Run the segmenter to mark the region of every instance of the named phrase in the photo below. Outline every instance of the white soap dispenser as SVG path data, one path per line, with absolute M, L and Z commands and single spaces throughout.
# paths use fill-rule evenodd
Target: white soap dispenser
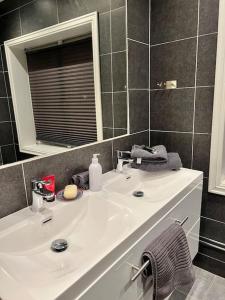
M 98 155 L 101 155 L 99 154 L 93 154 L 92 162 L 89 167 L 89 184 L 90 190 L 96 192 L 101 190 L 102 186 L 102 168 L 99 162 L 98 161 Z

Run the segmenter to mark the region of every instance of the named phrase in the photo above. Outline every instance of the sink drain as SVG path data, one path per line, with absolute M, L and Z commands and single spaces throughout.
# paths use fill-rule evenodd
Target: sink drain
M 55 252 L 61 252 L 65 251 L 68 247 L 68 244 L 66 240 L 64 239 L 56 239 L 58 240 L 53 241 L 51 245 L 51 249 Z
M 133 196 L 138 197 L 143 197 L 144 196 L 144 192 L 142 191 L 134 191 L 133 194 Z

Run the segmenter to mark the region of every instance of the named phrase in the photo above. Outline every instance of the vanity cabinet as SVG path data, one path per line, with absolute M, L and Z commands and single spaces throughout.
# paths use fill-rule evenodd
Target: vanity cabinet
M 192 259 L 194 258 L 198 251 L 199 233 L 202 190 L 202 182 L 196 186 L 183 198 L 162 218 L 152 227 L 146 232 L 140 236 L 137 235 L 137 241 L 119 258 L 77 298 L 74 299 L 79 300 L 140 300 L 148 300 L 152 298 L 152 286 L 143 286 L 141 275 L 135 281 L 131 281 L 132 276 L 137 272 L 132 267 L 131 265 L 140 266 L 142 253 L 152 240 L 156 237 L 171 224 L 176 221 L 181 221 L 188 217 L 187 221 L 182 225 L 187 236 Z

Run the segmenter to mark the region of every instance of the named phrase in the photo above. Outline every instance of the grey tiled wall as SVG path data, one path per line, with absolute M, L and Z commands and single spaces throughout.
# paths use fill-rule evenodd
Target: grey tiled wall
M 50 0 L 37 0 L 33 1 L 19 0 L 13 1 L 7 0 L 0 5 L 0 27 L 5 29 L 0 31 L 0 46 L 4 40 L 66 20 L 95 10 L 99 11 L 100 33 L 100 40 L 102 83 L 102 96 L 104 115 L 104 121 L 107 125 L 104 129 L 105 137 L 109 138 L 113 136 L 124 134 L 125 125 L 127 121 L 125 112 L 128 89 L 129 93 L 129 114 L 130 124 L 132 135 L 110 141 L 105 141 L 99 144 L 85 147 L 49 157 L 21 163 L 16 166 L 10 166 L 0 170 L 0 218 L 29 205 L 31 201 L 30 184 L 31 179 L 52 173 L 56 175 L 57 190 L 63 188 L 70 180 L 72 174 L 86 169 L 89 165 L 92 154 L 96 152 L 101 154 L 101 161 L 104 172 L 111 170 L 115 165 L 115 150 L 129 150 L 133 144 L 149 144 L 149 138 L 149 18 L 149 0 L 140 1 L 128 0 L 128 8 L 125 7 L 126 0 L 94 0 L 76 1 L 64 0 L 60 1 Z M 126 44 L 129 44 L 128 59 L 128 77 L 126 70 Z M 129 21 L 126 29 L 124 25 L 126 9 Z M 8 78 L 7 68 L 4 60 L 4 75 Z M 41 11 L 38 3 L 42 3 L 47 9 Z M 0 142 L 3 137 L 0 127 Z M 12 122 L 13 127 L 15 131 L 15 122 Z M 1 89 L 1 77 L 0 79 L 0 91 Z M 7 100 L 11 101 L 10 95 Z M 129 86 L 126 85 L 129 79 Z
M 210 147 L 214 89 L 218 23 L 218 14 L 219 0 L 151 0 L 151 78 L 150 137 L 151 145 L 164 143 L 169 151 L 179 151 L 185 167 L 204 171 L 204 190 L 202 206 L 201 234 L 204 238 L 208 236 L 220 242 L 225 242 L 223 231 L 225 224 L 225 197 L 211 194 L 207 192 L 209 169 Z M 225 254 L 201 245 L 199 254 L 196 263 L 220 275 L 225 276 Z M 157 83 L 166 80 L 176 80 L 179 88 L 175 90 L 162 90 L 158 88 Z M 223 262 L 217 262 L 217 258 Z

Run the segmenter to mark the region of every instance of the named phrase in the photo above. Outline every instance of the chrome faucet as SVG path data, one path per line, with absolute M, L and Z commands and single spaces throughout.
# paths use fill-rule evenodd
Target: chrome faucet
M 32 211 L 37 212 L 43 210 L 44 206 L 44 201 L 51 202 L 55 200 L 55 194 L 43 187 L 46 185 L 50 184 L 50 182 L 39 180 L 41 179 L 35 179 L 31 181 L 32 185 Z
M 133 159 L 129 158 L 131 157 L 131 152 L 129 151 L 123 151 L 117 150 L 117 169 L 116 167 L 117 172 L 122 173 L 123 171 L 123 166 L 125 162 L 129 163 L 133 162 Z

